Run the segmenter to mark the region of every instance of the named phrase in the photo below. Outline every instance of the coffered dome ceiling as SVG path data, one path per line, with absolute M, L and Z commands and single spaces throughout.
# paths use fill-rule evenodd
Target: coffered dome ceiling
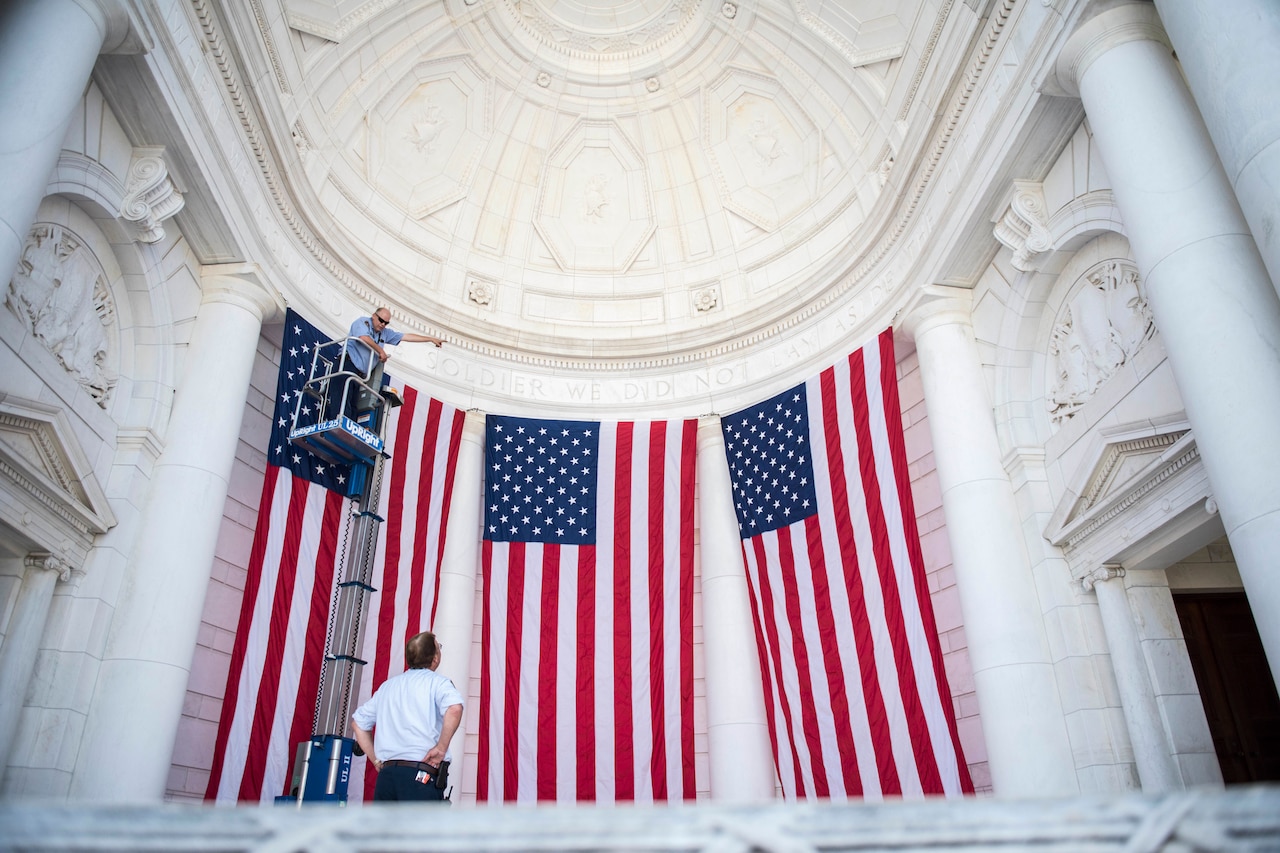
M 740 348 L 837 309 L 857 323 L 888 303 L 895 288 L 876 272 L 906 232 L 915 200 L 904 170 L 918 178 L 937 136 L 937 115 L 983 22 L 967 4 L 943 0 L 443 0 L 255 0 L 218 9 L 234 21 L 239 61 L 258 70 L 248 93 L 276 140 L 290 206 L 304 213 L 307 250 L 361 304 L 387 301 L 410 327 L 442 334 L 480 358 L 524 360 L 573 371 L 618 361 L 652 364 L 703 359 Z

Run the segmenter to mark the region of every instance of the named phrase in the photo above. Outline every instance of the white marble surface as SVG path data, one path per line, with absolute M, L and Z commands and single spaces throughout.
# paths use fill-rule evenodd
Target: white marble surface
M 235 809 L 173 806 L 144 808 L 27 805 L 0 805 L 0 851 L 109 850 L 345 851 L 402 849 L 470 851 L 494 850 L 701 851 L 708 853 L 805 853 L 821 851 L 992 851 L 1273 851 L 1280 846 L 1280 788 L 1274 786 L 1188 792 L 1162 797 L 1128 796 L 1063 800 L 978 800 L 867 805 L 783 804 L 746 808 L 699 806 L 641 807 L 450 808 L 435 806 L 371 806 L 287 808 L 253 807 Z

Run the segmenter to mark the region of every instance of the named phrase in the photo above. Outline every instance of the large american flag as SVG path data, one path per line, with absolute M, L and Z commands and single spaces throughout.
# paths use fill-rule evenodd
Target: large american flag
M 206 795 L 206 800 L 271 802 L 276 795 L 288 793 L 295 747 L 312 735 L 335 580 L 342 578 L 345 524 L 356 505 L 344 497 L 351 473 L 287 444 L 294 404 L 310 369 L 315 344 L 329 338 L 290 309 L 286 319 L 272 431 L 258 517 Z M 441 558 L 465 413 L 404 387 L 404 405 L 390 415 L 385 444 L 392 457 L 386 464 L 378 513 L 383 518 L 364 645 L 362 679 L 355 691 L 364 699 L 389 675 L 403 671 L 403 645 L 407 636 L 430 627 L 435 614 Z M 372 778 L 364 780 L 365 760 L 354 761 L 347 795 L 356 801 L 372 792 Z
M 768 723 L 779 779 L 788 798 L 868 798 L 972 793 L 973 787 L 961 749 L 925 576 L 910 489 L 898 401 L 892 331 L 887 329 L 878 340 L 813 378 L 765 402 L 721 419 L 749 584 Z
M 488 416 L 486 430 L 485 515 L 482 549 L 482 644 L 477 799 L 481 801 L 637 801 L 693 799 L 696 793 L 693 734 L 693 617 L 695 421 L 598 423 Z

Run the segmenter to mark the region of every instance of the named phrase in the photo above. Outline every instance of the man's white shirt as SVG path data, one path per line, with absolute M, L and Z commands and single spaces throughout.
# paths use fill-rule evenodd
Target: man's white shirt
M 451 706 L 463 704 L 463 699 L 449 678 L 428 669 L 410 669 L 385 681 L 368 701 L 359 707 L 353 715 L 354 722 L 365 731 L 374 730 L 374 752 L 380 761 L 397 760 L 421 761 L 439 739 L 444 712 Z

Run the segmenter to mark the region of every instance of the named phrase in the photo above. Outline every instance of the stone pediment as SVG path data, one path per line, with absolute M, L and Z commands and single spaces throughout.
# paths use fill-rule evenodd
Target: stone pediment
M 1083 462 L 1051 517 L 1044 534 L 1047 539 L 1064 550 L 1073 564 L 1110 560 L 1192 508 L 1203 504 L 1211 494 L 1195 441 L 1188 424 L 1179 422 L 1153 427 L 1148 423 L 1111 430 Z
M 60 555 L 75 565 L 81 565 L 94 537 L 115 525 L 116 521 L 105 496 L 89 465 L 88 460 L 65 417 L 57 409 L 10 395 L 0 395 L 0 521 L 20 531 L 47 551 Z

